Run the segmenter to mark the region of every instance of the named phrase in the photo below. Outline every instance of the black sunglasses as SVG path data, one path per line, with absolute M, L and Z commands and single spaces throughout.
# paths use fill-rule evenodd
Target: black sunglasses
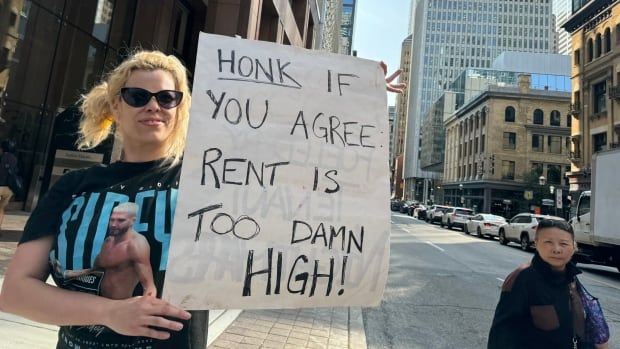
M 133 87 L 125 87 L 121 89 L 121 97 L 128 105 L 136 108 L 145 106 L 151 99 L 154 95 L 158 104 L 165 109 L 170 109 L 178 106 L 182 99 L 183 93 L 179 91 L 171 90 L 164 90 L 153 93 L 145 89 Z

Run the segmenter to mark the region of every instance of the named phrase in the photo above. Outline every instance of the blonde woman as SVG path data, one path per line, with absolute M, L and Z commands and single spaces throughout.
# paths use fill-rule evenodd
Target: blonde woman
M 25 228 L 24 233 L 6 273 L 0 299 L 0 309 L 40 322 L 60 326 L 57 348 L 185 348 L 206 346 L 206 312 L 195 312 L 191 323 L 189 313 L 160 299 L 166 268 L 167 256 L 180 170 L 180 160 L 184 147 L 189 115 L 190 97 L 185 68 L 178 59 L 159 52 L 140 51 L 134 54 L 110 73 L 105 81 L 95 87 L 83 97 L 79 148 L 89 149 L 97 146 L 112 133 L 122 141 L 123 160 L 114 163 L 71 172 L 65 175 L 52 187 L 33 212 Z M 114 208 L 125 203 L 135 203 L 137 210 L 134 220 L 112 223 Z M 118 228 L 130 229 L 129 224 L 144 243 L 137 244 L 125 239 L 103 249 Z M 108 296 L 106 289 L 128 289 L 130 297 Z M 105 258 L 113 268 L 98 268 L 95 262 Z M 133 260 L 144 260 L 141 264 L 151 268 L 124 265 Z M 75 271 L 93 269 L 76 277 L 65 277 Z M 57 286 L 44 283 L 51 273 Z M 153 273 L 152 278 L 143 276 L 145 270 Z M 142 286 L 154 283 L 156 291 L 150 285 L 145 292 Z

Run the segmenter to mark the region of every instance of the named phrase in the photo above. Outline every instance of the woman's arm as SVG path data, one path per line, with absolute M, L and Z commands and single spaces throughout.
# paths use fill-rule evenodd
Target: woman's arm
M 164 316 L 188 320 L 191 314 L 154 297 L 135 297 L 124 300 L 113 300 L 94 295 L 61 289 L 44 283 L 49 274 L 48 255 L 53 242 L 52 235 L 19 244 L 8 267 L 0 294 L 0 310 L 16 314 L 38 322 L 57 325 L 104 325 L 121 334 L 133 336 L 144 336 L 160 339 L 168 339 L 169 332 L 153 330 L 151 326 L 177 331 L 182 328 L 181 322 L 166 320 Z

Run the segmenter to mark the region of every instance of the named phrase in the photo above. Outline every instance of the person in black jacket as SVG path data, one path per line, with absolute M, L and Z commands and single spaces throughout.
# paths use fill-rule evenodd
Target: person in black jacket
M 9 140 L 5 140 L 1 142 L 2 155 L 0 158 L 0 228 L 2 224 L 6 207 L 14 194 L 8 185 L 8 180 L 9 170 L 17 171 L 17 158 L 15 155 L 15 143 Z
M 520 266 L 507 277 L 502 287 L 502 291 L 490 331 L 488 342 L 488 349 L 533 348 L 576 348 L 584 347 L 582 342 L 585 320 L 583 306 L 575 286 L 576 276 L 582 272 L 570 261 L 576 249 L 573 228 L 565 221 L 546 219 L 539 222 L 536 233 L 536 252 L 530 264 Z M 597 348 L 606 348 L 606 345 L 597 345 Z

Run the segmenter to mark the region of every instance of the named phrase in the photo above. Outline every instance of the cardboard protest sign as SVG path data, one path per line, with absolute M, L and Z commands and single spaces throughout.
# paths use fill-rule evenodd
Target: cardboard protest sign
M 388 158 L 389 136 L 384 74 L 377 62 L 264 42 L 201 34 L 194 78 L 190 124 L 180 183 L 163 298 L 189 309 L 264 308 L 288 308 L 361 305 L 375 305 L 380 302 L 387 276 L 389 252 L 389 181 Z

